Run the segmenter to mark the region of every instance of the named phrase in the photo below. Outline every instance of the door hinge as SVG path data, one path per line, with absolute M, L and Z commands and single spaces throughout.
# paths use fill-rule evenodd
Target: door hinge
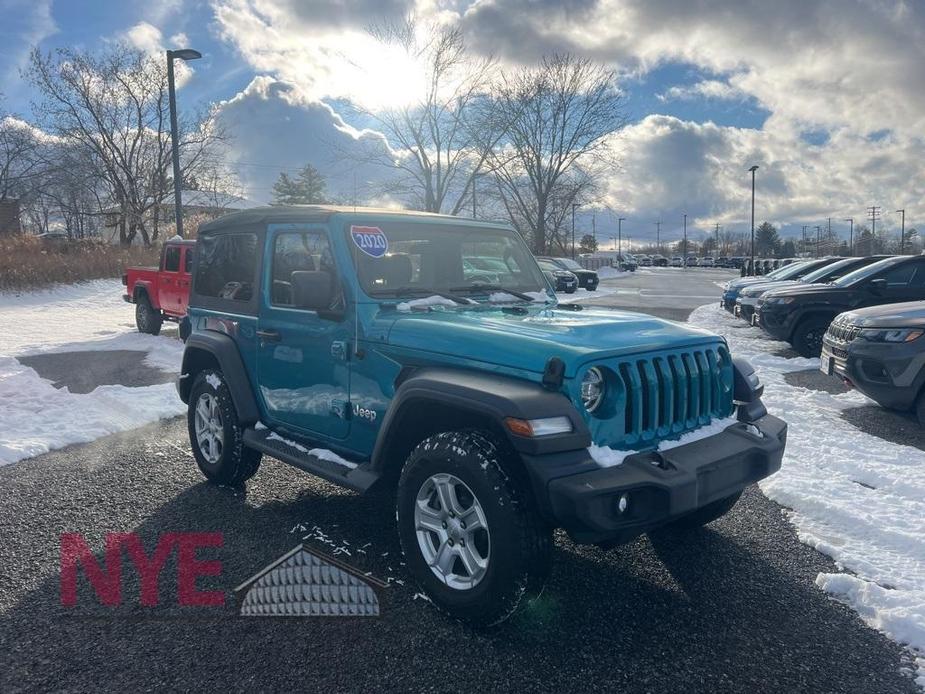
M 333 358 L 345 361 L 347 361 L 349 356 L 349 351 L 347 341 L 332 341 L 330 353 Z

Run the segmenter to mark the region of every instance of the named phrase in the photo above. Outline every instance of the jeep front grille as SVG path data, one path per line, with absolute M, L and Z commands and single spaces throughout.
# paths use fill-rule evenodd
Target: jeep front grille
M 707 348 L 643 358 L 620 360 L 615 370 L 622 386 L 622 419 L 618 408 L 613 420 L 592 428 L 592 435 L 599 444 L 631 449 L 644 447 L 666 438 L 671 438 L 709 423 L 712 419 L 728 417 L 732 412 L 731 373 L 731 358 L 724 345 Z M 622 428 L 622 436 L 618 436 L 617 428 Z
M 856 339 L 860 331 L 860 328 L 846 323 L 838 323 L 832 322 L 827 331 L 827 335 L 834 342 L 849 343 Z

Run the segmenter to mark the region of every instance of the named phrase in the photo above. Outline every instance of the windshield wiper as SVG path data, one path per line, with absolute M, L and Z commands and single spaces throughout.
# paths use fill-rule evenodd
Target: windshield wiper
M 452 288 L 449 291 L 454 292 L 470 291 L 503 292 L 523 301 L 534 302 L 534 298 L 524 293 L 510 289 L 500 285 L 476 282 L 471 284 Z
M 470 299 L 448 292 L 422 287 L 401 287 L 394 289 L 373 290 L 368 293 L 373 296 L 393 296 L 397 298 L 409 295 L 419 295 L 438 296 L 455 302 L 461 305 L 471 305 L 477 303 Z

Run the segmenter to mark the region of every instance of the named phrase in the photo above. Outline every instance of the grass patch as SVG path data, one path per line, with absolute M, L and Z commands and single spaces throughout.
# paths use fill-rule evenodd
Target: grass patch
M 0 236 L 0 291 L 38 289 L 61 283 L 72 283 L 87 280 L 119 277 L 127 266 L 158 266 L 160 255 L 160 245 L 150 248 L 113 246 L 97 241 L 48 242 L 26 235 Z

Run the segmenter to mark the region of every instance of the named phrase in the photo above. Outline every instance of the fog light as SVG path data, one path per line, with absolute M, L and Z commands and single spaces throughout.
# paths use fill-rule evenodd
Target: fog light
M 628 507 L 628 494 L 624 493 L 619 498 L 617 505 L 617 509 L 619 514 L 625 513 Z

